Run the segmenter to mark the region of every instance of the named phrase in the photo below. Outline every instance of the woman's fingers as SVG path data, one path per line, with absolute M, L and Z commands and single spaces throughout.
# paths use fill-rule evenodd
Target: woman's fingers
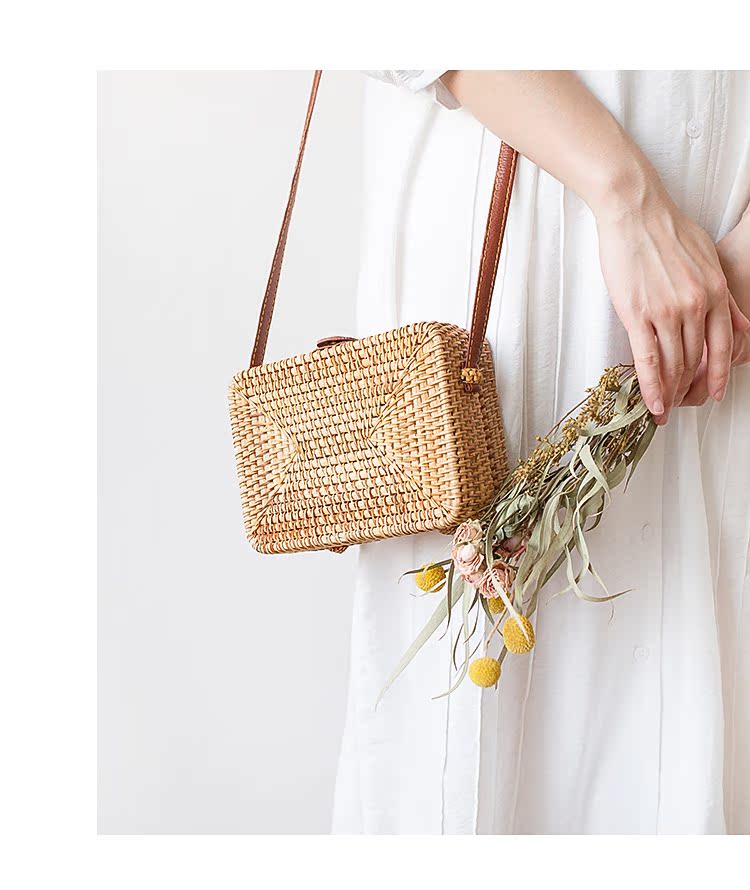
M 707 363 L 705 355 L 691 385 L 681 402 L 681 406 L 701 406 L 708 400 L 709 396 Z M 732 366 L 738 366 L 750 363 L 750 333 L 746 331 L 735 331 L 732 359 Z
M 677 406 L 681 403 L 691 386 L 703 358 L 705 345 L 705 338 L 704 317 L 694 313 L 693 317 L 688 317 L 683 324 L 681 333 L 684 361 L 684 370 L 677 388 L 673 404 Z
M 750 334 L 744 331 L 734 333 L 734 348 L 732 351 L 732 367 L 735 368 L 741 365 L 745 365 L 750 364 Z
M 750 320 L 742 313 L 733 296 L 730 291 L 729 296 L 729 307 L 733 329 L 738 332 L 745 332 L 750 331 Z
M 706 360 L 709 322 L 702 312 L 696 311 L 687 315 L 682 331 L 683 351 L 685 368 L 675 396 L 674 405 L 702 405 L 711 394 L 717 394 L 725 390 L 729 372 L 728 367 L 743 363 L 746 348 L 743 343 L 748 339 L 746 332 L 750 330 L 750 322 L 739 308 L 731 293 L 724 287 L 720 298 L 711 314 L 711 336 L 714 346 L 714 377 L 709 376 L 710 363 Z M 726 355 L 731 337 L 731 349 L 727 362 Z M 725 317 L 725 308 L 729 314 L 729 329 Z
M 642 395 L 649 410 L 656 418 L 662 418 L 665 413 L 665 404 L 659 371 L 660 359 L 656 338 L 653 328 L 649 324 L 637 323 L 629 327 L 628 332 L 636 370 Z
M 709 312 L 706 318 L 707 376 L 707 383 L 709 394 L 714 398 L 719 401 L 723 398 L 729 376 L 732 360 L 734 341 L 732 322 L 728 302 L 724 302 Z
M 709 399 L 707 356 L 707 350 L 704 350 L 704 356 L 697 370 L 691 385 L 679 403 L 682 406 L 701 406 Z M 735 326 L 732 356 L 732 366 L 734 367 L 750 363 L 750 330 L 738 330 Z
M 691 385 L 680 404 L 683 406 L 699 406 L 704 404 L 707 400 L 709 396 L 707 384 L 707 364 L 704 360 L 699 366 Z
M 671 408 L 675 405 L 677 393 L 682 383 L 686 366 L 683 349 L 682 331 L 680 325 L 669 322 L 668 324 L 656 329 L 656 337 L 660 360 L 659 371 L 661 382 L 661 389 L 667 420 Z M 685 386 L 686 390 L 690 383 Z
M 740 366 L 750 363 L 750 333 L 746 332 L 740 332 L 735 335 L 735 344 L 733 354 L 733 366 Z

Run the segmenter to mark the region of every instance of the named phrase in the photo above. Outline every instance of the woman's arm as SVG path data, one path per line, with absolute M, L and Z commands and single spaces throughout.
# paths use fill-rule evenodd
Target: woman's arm
M 659 422 L 667 421 L 671 407 L 680 403 L 690 387 L 707 348 L 707 388 L 715 399 L 723 398 L 730 370 L 733 346 L 733 326 L 750 325 L 731 305 L 727 282 L 711 238 L 675 206 L 650 162 L 608 111 L 571 71 L 463 71 L 450 71 L 441 78 L 459 102 L 485 126 L 582 197 L 594 213 L 598 229 L 602 272 L 613 304 L 628 333 L 645 401 Z
M 750 204 L 737 226 L 716 244 L 718 255 L 727 280 L 733 301 L 736 305 L 738 315 L 750 318 Z M 735 338 L 733 354 L 733 365 L 750 364 L 750 326 L 735 326 Z
M 733 297 L 740 311 L 746 315 L 750 315 L 750 206 L 745 212 L 739 224 L 717 243 L 716 248 Z M 704 358 L 682 403 L 684 405 L 703 405 L 708 397 L 706 374 L 706 363 Z M 750 364 L 750 333 L 746 330 L 735 330 L 733 357 L 733 366 Z

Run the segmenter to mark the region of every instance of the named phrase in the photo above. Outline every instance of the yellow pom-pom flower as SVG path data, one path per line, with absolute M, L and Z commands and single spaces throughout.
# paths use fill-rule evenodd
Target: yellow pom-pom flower
M 417 587 L 426 592 L 433 592 L 439 590 L 442 586 L 446 576 L 444 568 L 439 565 L 431 565 L 429 564 L 422 567 L 420 571 L 416 573 L 415 579 Z
M 497 683 L 500 677 L 501 669 L 499 661 L 490 657 L 485 657 L 474 660 L 469 666 L 468 673 L 472 682 L 478 686 L 486 688 L 493 686 Z
M 514 654 L 527 654 L 533 647 L 535 642 L 534 631 L 530 621 L 526 616 L 519 615 L 521 626 L 513 616 L 509 616 L 502 628 L 502 634 L 505 645 L 508 651 Z
M 506 609 L 505 604 L 501 597 L 495 597 L 487 599 L 487 605 L 489 612 L 493 615 L 499 615 Z

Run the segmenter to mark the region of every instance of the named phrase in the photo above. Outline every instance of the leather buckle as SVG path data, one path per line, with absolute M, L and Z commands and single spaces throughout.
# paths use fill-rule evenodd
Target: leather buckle
M 322 338 L 317 341 L 316 348 L 323 349 L 344 342 L 352 341 L 356 338 L 347 336 L 331 336 Z

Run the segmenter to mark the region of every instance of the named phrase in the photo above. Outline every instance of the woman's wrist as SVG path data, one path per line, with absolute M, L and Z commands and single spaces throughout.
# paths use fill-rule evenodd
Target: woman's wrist
M 738 224 L 725 235 L 717 244 L 717 250 L 731 257 L 732 259 L 750 255 L 750 213 L 746 210 Z
M 732 230 L 716 244 L 717 253 L 722 266 L 726 273 L 734 273 L 739 269 L 746 268 L 750 254 L 750 230 L 750 226 L 743 220 L 736 228 Z M 744 288 L 733 288 L 740 291 L 736 296 L 740 310 L 747 316 L 750 311 L 750 305 L 746 305 L 747 299 Z
M 737 226 L 721 239 L 716 245 L 717 254 L 727 278 L 730 290 L 736 302 L 739 309 L 745 316 L 750 317 L 750 287 L 748 283 L 750 276 L 750 216 L 745 215 Z
M 659 212 L 672 209 L 673 203 L 652 165 L 639 151 L 620 155 L 611 163 L 605 165 L 584 190 L 582 196 L 600 223 L 616 223 L 628 216 Z

